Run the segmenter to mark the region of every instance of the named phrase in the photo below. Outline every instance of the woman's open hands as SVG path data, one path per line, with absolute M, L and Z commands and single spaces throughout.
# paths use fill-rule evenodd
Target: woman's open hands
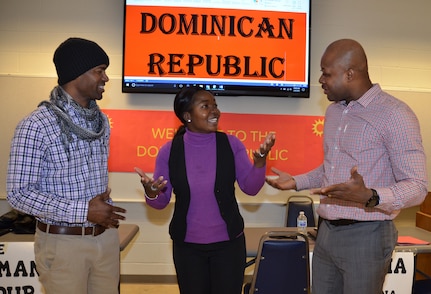
M 255 165 L 255 166 L 259 167 L 263 167 L 265 164 L 267 156 L 273 146 L 274 146 L 275 142 L 275 134 L 273 133 L 269 133 L 266 137 L 265 139 L 260 145 L 258 149 L 253 151 L 253 157 Z
M 135 170 L 141 178 L 141 182 L 144 188 L 146 196 L 151 199 L 151 198 L 155 199 L 163 188 L 167 185 L 167 180 L 164 180 L 163 176 L 161 176 L 155 180 L 154 179 L 147 176 L 140 168 L 136 167 L 135 166 Z

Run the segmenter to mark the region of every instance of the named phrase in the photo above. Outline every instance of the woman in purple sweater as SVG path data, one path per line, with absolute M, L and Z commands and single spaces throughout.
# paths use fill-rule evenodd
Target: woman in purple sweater
M 184 294 L 240 294 L 242 289 L 245 262 L 246 258 L 245 239 L 243 233 L 244 223 L 239 211 L 234 190 L 234 185 L 236 181 L 241 190 L 248 195 L 256 195 L 265 183 L 266 157 L 275 142 L 275 135 L 270 133 L 253 153 L 253 163 L 251 162 L 244 146 L 237 137 L 217 131 L 220 113 L 213 95 L 209 92 L 198 87 L 182 89 L 175 97 L 174 106 L 175 114 L 183 124 L 178 130 L 174 138 L 160 149 L 157 159 L 153 178 L 148 177 L 142 170 L 136 168 L 145 191 L 146 203 L 156 209 L 164 209 L 171 200 L 172 190 L 176 197 L 174 213 L 168 230 L 173 241 L 173 255 L 180 292 Z

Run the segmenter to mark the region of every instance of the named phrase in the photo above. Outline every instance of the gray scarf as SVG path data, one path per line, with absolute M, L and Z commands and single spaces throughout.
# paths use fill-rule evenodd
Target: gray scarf
M 50 97 L 50 101 L 42 101 L 39 106 L 43 105 L 52 110 L 56 115 L 61 130 L 62 142 L 67 153 L 69 153 L 69 143 L 73 141 L 72 133 L 81 139 L 90 142 L 100 138 L 105 132 L 107 127 L 103 115 L 95 101 L 91 100 L 88 108 L 85 108 L 76 103 L 72 97 L 68 93 L 63 90 L 61 86 L 56 86 L 51 92 Z M 67 104 L 71 106 L 79 113 L 79 115 L 92 124 L 95 131 L 84 128 L 74 123 L 64 108 Z

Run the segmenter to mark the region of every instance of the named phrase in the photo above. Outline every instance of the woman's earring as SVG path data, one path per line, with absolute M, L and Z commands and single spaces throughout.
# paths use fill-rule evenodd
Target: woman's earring
M 188 119 L 187 122 L 190 123 L 191 123 L 191 119 Z

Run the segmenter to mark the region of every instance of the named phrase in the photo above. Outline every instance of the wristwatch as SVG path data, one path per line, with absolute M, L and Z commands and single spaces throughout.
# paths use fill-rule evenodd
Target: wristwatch
M 372 197 L 369 199 L 365 205 L 367 207 L 371 208 L 377 206 L 379 204 L 380 198 L 376 190 L 375 189 L 371 189 L 372 193 Z

